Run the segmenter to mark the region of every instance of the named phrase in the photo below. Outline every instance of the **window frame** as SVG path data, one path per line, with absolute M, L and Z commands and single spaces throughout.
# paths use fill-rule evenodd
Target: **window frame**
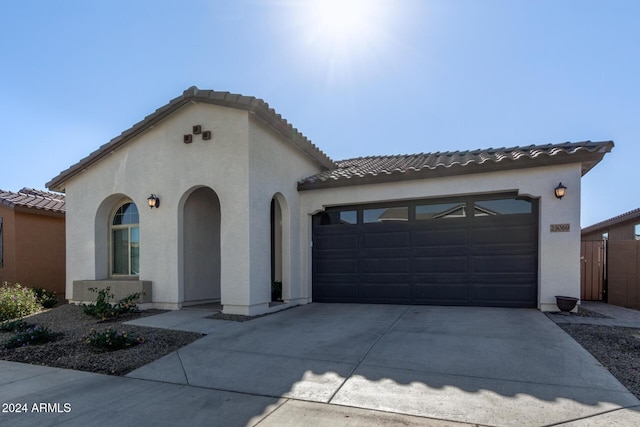
M 132 278 L 138 278 L 140 273 L 132 273 L 132 229 L 138 229 L 138 271 L 139 269 L 140 245 L 140 226 L 139 211 L 136 204 L 131 200 L 124 200 L 117 204 L 117 208 L 112 213 L 109 218 L 109 273 L 111 278 L 121 279 Z M 115 248 L 114 243 L 114 231 L 118 230 L 127 230 L 127 237 L 128 241 L 127 250 L 127 268 L 128 274 L 115 273 L 114 270 L 115 265 L 114 262 L 114 252 Z M 120 209 L 128 204 L 135 206 L 138 217 L 138 222 L 125 224 L 114 225 L 113 222 Z

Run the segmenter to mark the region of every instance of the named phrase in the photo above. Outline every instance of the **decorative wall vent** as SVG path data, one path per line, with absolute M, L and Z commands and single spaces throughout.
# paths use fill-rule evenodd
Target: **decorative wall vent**
M 194 135 L 201 135 L 203 140 L 211 140 L 212 136 L 212 132 L 208 130 L 203 130 L 202 125 L 192 125 L 192 133 L 183 135 L 183 143 L 188 144 L 193 142 Z

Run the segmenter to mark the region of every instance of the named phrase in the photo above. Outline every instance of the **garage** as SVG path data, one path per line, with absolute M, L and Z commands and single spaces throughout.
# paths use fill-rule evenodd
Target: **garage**
M 538 200 L 510 194 L 496 194 L 442 199 L 415 200 L 381 204 L 331 207 L 313 216 L 312 284 L 313 300 L 317 302 L 340 302 L 514 307 L 536 307 L 538 286 Z

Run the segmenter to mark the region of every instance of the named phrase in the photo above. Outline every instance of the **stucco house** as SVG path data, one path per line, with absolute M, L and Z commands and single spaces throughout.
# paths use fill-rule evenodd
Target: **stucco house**
M 0 282 L 19 283 L 27 287 L 40 287 L 61 295 L 65 295 L 65 202 L 64 195 L 27 188 L 23 188 L 17 192 L 0 190 Z
M 640 208 L 625 213 L 597 223 L 582 229 L 582 241 L 618 240 L 640 240 Z
M 119 293 L 145 289 L 145 306 L 174 309 L 193 304 L 220 301 L 225 313 L 253 315 L 311 302 L 338 302 L 536 307 L 542 310 L 556 310 L 554 295 L 579 296 L 580 179 L 612 149 L 613 142 L 585 142 L 441 153 L 364 157 L 334 162 L 261 99 L 192 87 L 51 180 L 47 188 L 67 193 L 67 298 L 75 302 L 88 298 L 87 287 L 108 285 Z M 282 281 L 283 303 L 271 302 L 271 282 Z M 563 198 L 554 196 L 554 188 L 567 190 Z
M 597 223 L 582 229 L 581 258 L 582 262 L 581 281 L 581 298 L 585 300 L 595 300 L 630 308 L 640 309 L 640 208 L 625 213 Z

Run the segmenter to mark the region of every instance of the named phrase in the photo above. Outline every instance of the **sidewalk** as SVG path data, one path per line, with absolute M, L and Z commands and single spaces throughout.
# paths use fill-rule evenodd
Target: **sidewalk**
M 596 325 L 640 328 L 640 311 L 617 306 L 601 302 L 586 301 L 581 303 L 581 307 L 587 310 L 607 317 L 606 318 L 588 317 L 579 316 L 561 313 L 546 313 L 549 318 L 558 324 L 583 324 Z

